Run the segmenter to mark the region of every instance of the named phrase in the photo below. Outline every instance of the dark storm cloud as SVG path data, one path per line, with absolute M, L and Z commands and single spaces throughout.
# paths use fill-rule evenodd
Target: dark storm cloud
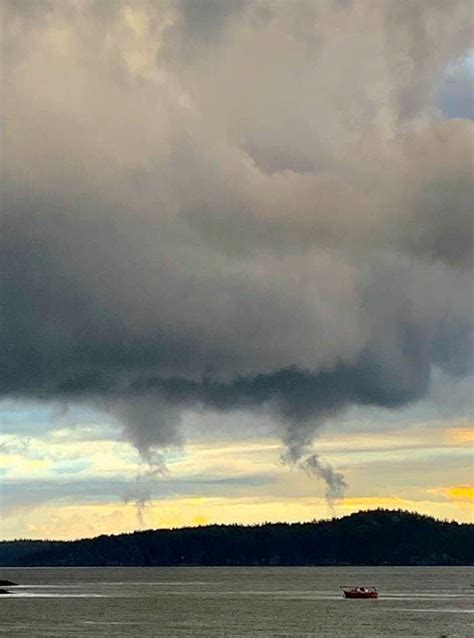
M 435 90 L 448 64 L 464 55 L 471 45 L 472 12 L 469 2 L 393 2 L 375 3 L 307 2 L 185 2 L 49 3 L 43 7 L 11 4 L 5 12 L 4 137 L 1 258 L 0 391 L 4 397 L 90 402 L 121 418 L 127 435 L 146 457 L 151 448 L 180 444 L 179 417 L 186 407 L 266 410 L 273 414 L 293 461 L 306 454 L 319 423 L 353 404 L 398 407 L 425 396 L 434 367 L 463 376 L 471 367 L 472 301 L 470 285 L 472 226 L 472 121 L 443 119 L 434 107 Z M 330 484 L 337 475 L 318 461 L 313 468 Z

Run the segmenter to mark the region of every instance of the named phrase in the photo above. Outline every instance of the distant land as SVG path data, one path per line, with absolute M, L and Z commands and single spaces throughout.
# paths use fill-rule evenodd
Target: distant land
M 74 541 L 43 541 L 21 540 L 0 542 L 0 566 L 181 566 L 185 565 L 208 566 L 268 566 L 341 565 L 474 565 L 474 524 L 440 521 L 430 517 L 405 511 L 376 509 L 371 511 L 362 511 L 342 518 L 304 523 L 272 523 L 251 526 L 237 525 L 212 525 L 174 529 L 162 529 L 99 537 Z

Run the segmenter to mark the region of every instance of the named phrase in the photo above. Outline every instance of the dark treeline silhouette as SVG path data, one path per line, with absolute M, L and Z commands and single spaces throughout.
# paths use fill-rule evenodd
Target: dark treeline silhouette
M 190 528 L 153 530 L 72 541 L 5 541 L 0 543 L 0 566 L 101 566 L 256 565 L 474 565 L 474 525 L 442 521 L 423 515 L 400 511 L 378 509 L 371 511 L 359 512 L 343 518 L 316 522 L 288 524 L 282 523 L 251 526 L 235 525 L 212 525 Z

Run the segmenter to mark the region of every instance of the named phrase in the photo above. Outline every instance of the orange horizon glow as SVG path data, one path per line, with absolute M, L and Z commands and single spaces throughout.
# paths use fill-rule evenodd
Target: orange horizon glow
M 335 505 L 332 513 L 324 499 L 270 500 L 263 501 L 257 498 L 232 499 L 197 497 L 164 501 L 151 501 L 143 508 L 138 509 L 133 503 L 121 504 L 113 503 L 98 505 L 65 505 L 61 507 L 43 506 L 29 512 L 27 522 L 22 525 L 23 530 L 20 535 L 14 529 L 22 520 L 22 511 L 17 512 L 18 521 L 9 532 L 5 524 L 4 540 L 14 540 L 19 538 L 37 540 L 74 540 L 94 537 L 103 534 L 113 535 L 149 529 L 168 529 L 209 525 L 256 525 L 268 523 L 303 523 L 342 517 L 362 511 L 372 511 L 377 509 L 400 510 L 434 517 L 438 520 L 455 520 L 460 523 L 474 523 L 473 508 L 463 497 L 442 503 L 431 501 L 412 501 L 398 497 L 382 498 L 347 498 Z

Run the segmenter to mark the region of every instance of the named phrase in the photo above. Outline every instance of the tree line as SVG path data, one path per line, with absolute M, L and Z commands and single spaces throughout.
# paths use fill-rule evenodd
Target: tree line
M 258 525 L 211 525 L 174 529 L 157 529 L 117 535 L 103 535 L 95 538 L 72 541 L 39 541 L 21 540 L 0 542 L 0 566 L 168 566 L 191 565 L 227 566 L 318 565 L 474 565 L 474 525 L 437 520 L 431 517 L 399 510 L 378 509 L 359 512 L 342 518 L 304 523 L 269 523 Z

